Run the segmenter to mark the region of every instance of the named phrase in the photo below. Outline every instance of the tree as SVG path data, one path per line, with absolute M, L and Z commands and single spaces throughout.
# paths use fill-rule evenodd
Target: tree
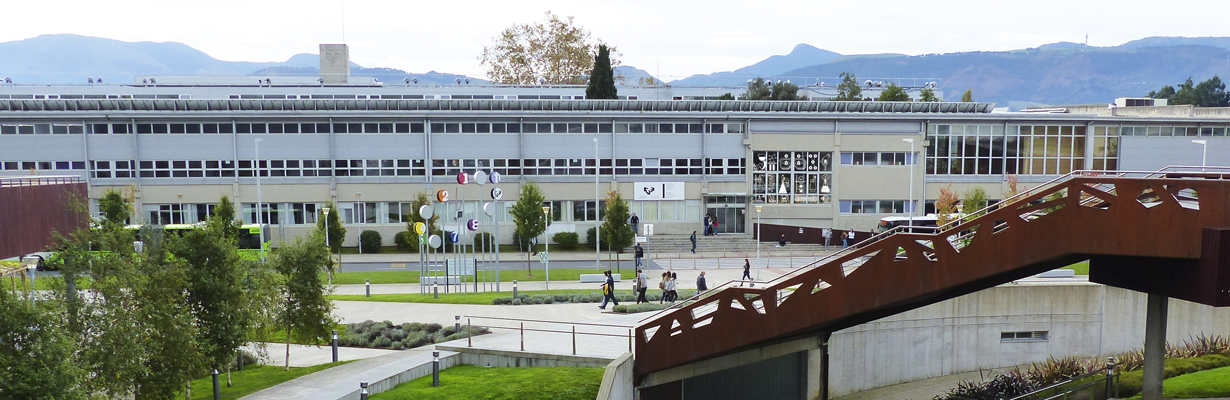
M 484 47 L 479 63 L 486 68 L 488 79 L 494 82 L 513 84 L 579 84 L 584 83 L 583 76 L 594 68 L 594 55 L 602 41 L 591 41 L 591 33 L 586 29 L 575 26 L 571 16 L 562 19 L 549 11 L 545 13 L 546 20 L 527 24 L 517 24 L 505 29 L 494 39 L 492 45 Z M 619 61 L 612 57 L 610 67 L 619 66 Z M 615 46 L 609 46 L 609 50 L 616 51 Z
M 418 233 L 414 231 L 414 225 L 421 222 L 425 224 L 425 234 L 430 235 L 439 230 L 437 224 L 440 217 L 439 213 L 434 213 L 430 219 L 424 219 L 419 213 L 420 208 L 425 205 L 431 205 L 432 203 L 428 194 L 423 192 L 419 192 L 411 204 L 411 212 L 407 214 L 407 231 L 406 235 L 410 240 L 413 248 L 418 249 L 420 241 Z
M 602 231 L 601 235 L 603 242 L 607 243 L 609 248 L 616 253 L 616 262 L 617 270 L 620 270 L 618 255 L 625 248 L 631 245 L 636 234 L 627 223 L 630 216 L 627 202 L 616 189 L 607 193 L 605 219 L 602 225 Z
M 638 78 L 638 86 L 657 86 L 663 83 L 652 76 L 643 76 Z
M 237 251 L 237 226 L 233 207 L 228 197 L 223 196 L 204 229 L 190 230 L 180 238 L 170 238 L 170 252 L 188 264 L 188 304 L 194 318 L 202 353 L 214 370 L 228 364 L 245 341 L 248 333 L 253 327 L 252 318 L 246 305 L 244 282 L 246 269 Z
M 286 333 L 286 364 L 284 369 L 289 369 L 289 352 L 291 340 L 305 342 L 328 336 L 336 323 L 333 313 L 333 304 L 326 298 L 330 292 L 321 280 L 319 273 L 329 262 L 329 255 L 326 251 L 323 232 L 319 229 L 303 237 L 297 237 L 292 243 L 283 245 L 274 252 L 270 261 L 274 268 L 283 278 L 282 290 L 284 301 L 279 320 Z
M 532 238 L 544 233 L 548 225 L 542 207 L 545 199 L 535 182 L 531 181 L 522 186 L 520 198 L 513 206 L 511 212 L 516 227 L 515 234 L 522 238 Z M 527 269 L 532 277 L 532 270 L 527 256 Z
M 937 225 L 942 227 L 953 220 L 951 215 L 955 212 L 958 199 L 957 194 L 952 190 L 951 183 L 939 188 L 940 193 L 935 202 L 935 206 L 937 215 Z
M 83 387 L 86 371 L 74 361 L 78 343 L 62 322 L 66 312 L 58 301 L 41 300 L 33 304 L 12 294 L 6 290 L 0 290 L 0 365 L 0 371 L 4 371 L 4 378 L 0 380 L 0 392 L 8 399 L 86 399 L 86 393 Z
M 919 102 L 937 102 L 941 100 L 936 96 L 935 91 L 930 88 L 923 88 L 920 93 Z
M 1179 85 L 1178 90 L 1168 84 L 1158 91 L 1149 93 L 1148 97 L 1168 100 L 1169 105 L 1193 105 L 1197 107 L 1225 107 L 1230 106 L 1230 93 L 1225 92 L 1225 84 L 1220 80 L 1219 76 L 1215 76 L 1198 84 L 1194 84 L 1190 77 L 1183 83 Z
M 850 73 L 844 72 L 840 74 L 842 81 L 838 86 L 838 95 L 832 99 L 835 101 L 862 101 L 863 99 L 860 87 L 856 77 Z
M 718 96 L 717 100 L 735 100 L 735 98 L 732 93 L 728 92 Z
M 961 102 L 972 102 L 974 101 L 972 95 L 972 89 L 967 89 L 962 96 Z
M 318 218 L 317 227 L 318 230 L 324 230 L 327 223 L 328 229 L 328 245 L 332 253 L 339 253 L 342 245 L 345 239 L 346 229 L 342 224 L 339 216 L 340 211 L 333 202 L 329 202 L 324 206 L 331 210 L 328 216 Z
M 598 49 L 597 57 L 590 76 L 586 92 L 586 99 L 618 99 L 617 90 L 615 83 L 614 73 L 611 65 L 609 48 L 604 44 L 599 44 Z
M 806 96 L 798 96 L 798 86 L 790 83 L 780 81 L 776 83 L 759 77 L 748 82 L 748 90 L 741 97 L 745 100 L 806 100 Z
M 131 207 L 125 200 L 123 196 L 120 192 L 114 190 L 108 189 L 104 195 L 99 200 L 99 207 L 105 224 L 112 224 L 122 226 L 126 224 L 131 216 Z
M 988 201 L 987 193 L 980 187 L 976 187 L 966 192 L 961 202 L 963 211 L 967 215 L 967 220 L 971 220 L 983 215 L 983 209 L 987 207 Z
M 888 87 L 880 93 L 877 100 L 882 101 L 907 102 L 911 100 L 909 95 L 902 87 L 898 86 L 894 83 L 889 83 Z

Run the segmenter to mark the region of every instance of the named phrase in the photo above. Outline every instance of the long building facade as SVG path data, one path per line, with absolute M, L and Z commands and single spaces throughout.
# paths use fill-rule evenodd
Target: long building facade
M 927 212 L 942 187 L 962 193 L 979 186 L 996 200 L 1016 181 L 1021 190 L 1075 170 L 1152 170 L 1169 165 L 1230 165 L 1230 112 L 1163 107 L 1109 109 L 1094 107 L 1051 108 L 1032 112 L 1000 112 L 990 103 L 792 102 L 695 100 L 726 89 L 621 88 L 622 100 L 583 100 L 584 88 L 360 86 L 117 85 L 113 86 L 0 86 L 0 175 L 77 175 L 88 181 L 91 200 L 117 189 L 133 200 L 136 223 L 191 223 L 203 220 L 224 194 L 240 204 L 244 221 L 270 223 L 275 241 L 311 230 L 326 203 L 334 203 L 348 229 L 347 245 L 354 245 L 361 230 L 377 230 L 390 245 L 395 233 L 405 229 L 411 201 L 419 193 L 451 192 L 443 216 L 481 219 L 487 232 L 494 221 L 506 243 L 514 226 L 508 212 L 525 182 L 537 182 L 551 207 L 552 231 L 584 232 L 599 223 L 607 191 L 618 190 L 644 224 L 654 224 L 656 234 L 687 234 L 699 229 L 704 214 L 717 218 L 719 234 L 750 234 L 756 223 L 871 232 L 882 217 Z M 457 174 L 499 174 L 501 183 L 458 185 Z M 486 220 L 482 209 L 489 201 L 496 213 Z M 502 189 L 502 199 L 492 199 L 492 188 Z

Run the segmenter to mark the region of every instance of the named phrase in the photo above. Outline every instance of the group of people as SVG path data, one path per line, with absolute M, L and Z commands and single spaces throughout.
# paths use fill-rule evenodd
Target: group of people
M 706 214 L 704 217 L 704 223 L 703 228 L 704 232 L 704 236 L 716 236 L 718 229 L 718 219 L 710 214 Z
M 661 281 L 658 288 L 663 291 L 659 303 L 674 302 L 678 300 L 678 275 L 674 272 L 663 272 L 661 276 Z M 646 296 L 649 278 L 643 269 L 638 269 L 636 279 L 634 283 L 634 291 L 637 295 L 637 304 L 650 302 Z M 699 291 L 703 291 L 708 289 L 704 270 L 697 276 L 696 286 Z M 608 282 L 613 289 L 613 281 L 609 277 L 609 270 L 608 273 Z M 604 295 L 606 292 L 606 286 L 604 286 Z

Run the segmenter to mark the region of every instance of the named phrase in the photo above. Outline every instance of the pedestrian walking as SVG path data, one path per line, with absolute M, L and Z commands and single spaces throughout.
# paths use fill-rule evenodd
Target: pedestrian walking
M 647 283 L 647 277 L 643 270 L 637 270 L 637 304 L 643 303 L 649 303 L 646 297 Z
M 843 239 L 843 248 L 848 247 L 850 243 L 854 243 L 855 239 L 855 233 L 853 230 L 849 230 L 851 231 L 848 231 Z
M 674 303 L 677 299 L 678 296 L 677 291 L 677 273 L 670 273 L 670 278 L 666 286 L 666 295 L 669 298 L 668 302 Z
M 609 300 L 614 306 L 618 306 L 618 302 L 615 298 L 614 293 L 614 282 L 610 269 L 604 272 L 606 280 L 602 287 L 602 292 L 604 296 L 602 304 L 598 307 L 604 310 Z
M 639 243 L 635 245 L 634 250 L 636 265 L 638 268 L 643 266 L 644 249 Z
M 751 281 L 752 279 L 750 275 L 750 261 L 747 259 L 745 259 L 745 263 L 743 267 L 743 275 L 741 279 L 744 281 Z M 740 286 L 743 286 L 743 282 L 741 282 Z M 751 286 L 754 287 L 754 283 L 752 283 Z
M 668 298 L 667 293 L 666 286 L 669 280 L 669 272 L 663 272 L 661 276 L 661 281 L 659 284 L 661 291 L 660 304 L 664 303 Z
M 696 231 L 693 231 L 693 232 L 690 237 L 691 245 L 692 245 L 691 249 L 691 253 L 694 254 L 696 253 L 697 242 Z
M 701 271 L 696 281 L 696 284 L 698 292 L 702 292 L 708 289 L 707 287 L 705 275 L 705 271 Z
M 785 235 L 784 233 L 780 235 L 777 248 L 778 247 L 785 247 L 787 242 L 787 240 Z
M 832 234 L 832 228 L 824 228 L 822 231 L 822 236 L 824 240 L 824 243 L 826 251 L 829 251 L 830 242 Z
M 636 213 L 632 213 L 632 215 L 629 220 L 630 223 L 634 232 L 634 236 L 638 235 L 639 233 L 639 224 L 640 220 Z

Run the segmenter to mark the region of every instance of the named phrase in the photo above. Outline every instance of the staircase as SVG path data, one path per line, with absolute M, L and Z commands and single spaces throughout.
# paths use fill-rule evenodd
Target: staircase
M 973 214 L 980 217 L 943 226 L 936 235 L 888 231 L 751 289 L 728 283 L 648 317 L 637 327 L 635 376 L 639 382 L 645 375 L 765 343 L 831 332 L 1016 280 L 1082 260 L 1091 259 L 1090 281 L 1217 306 L 1230 306 L 1230 253 L 1230 228 L 1230 210 L 1230 168 L 1191 168 L 1175 167 L 1156 172 L 1124 172 L 1080 171 L 1066 175 Z
M 739 252 L 753 254 L 757 251 L 757 244 L 750 234 L 723 234 L 715 236 L 697 236 L 697 245 L 696 250 L 698 254 L 731 253 Z M 649 238 L 647 244 L 641 244 L 650 255 L 657 254 L 677 253 L 682 254 L 686 253 L 690 254 L 691 248 L 690 235 L 656 235 Z M 794 244 L 788 243 L 785 249 L 794 252 L 810 252 L 819 253 L 825 250 L 823 245 L 809 244 Z M 769 252 L 776 249 L 777 242 L 762 242 L 759 249 L 763 252 Z M 840 246 L 834 246 L 830 248 L 839 250 Z M 634 249 L 628 248 L 629 253 Z

